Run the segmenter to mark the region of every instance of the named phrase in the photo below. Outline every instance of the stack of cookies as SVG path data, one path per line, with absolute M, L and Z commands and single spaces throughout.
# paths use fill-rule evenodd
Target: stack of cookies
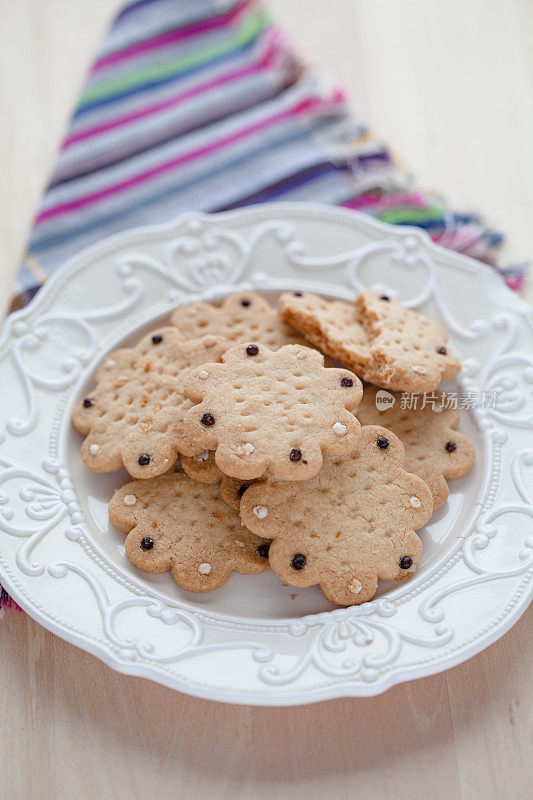
M 223 585 L 234 571 L 251 575 L 272 568 L 285 582 L 298 587 L 319 585 L 327 598 L 340 605 L 359 604 L 374 597 L 379 579 L 403 579 L 414 572 L 423 546 L 417 532 L 448 497 L 448 481 L 466 474 L 474 462 L 474 446 L 457 429 L 459 413 L 439 403 L 438 384 L 460 372 L 460 363 L 447 346 L 444 328 L 389 297 L 365 289 L 353 303 L 328 300 L 310 293 L 294 292 L 282 294 L 275 309 L 256 293 L 233 294 L 218 307 L 203 302 L 181 307 L 172 315 L 170 326 L 150 332 L 133 349 L 121 349 L 108 356 L 97 372 L 95 388 L 76 405 L 73 422 L 85 437 L 80 455 L 91 471 L 106 473 L 125 467 L 133 479 L 115 493 L 108 508 L 112 523 L 125 534 L 129 561 L 147 573 L 169 571 L 178 586 L 201 593 Z M 398 392 L 432 393 L 433 403 L 411 410 L 399 402 Z M 388 391 L 388 410 L 380 411 L 375 401 L 381 388 Z

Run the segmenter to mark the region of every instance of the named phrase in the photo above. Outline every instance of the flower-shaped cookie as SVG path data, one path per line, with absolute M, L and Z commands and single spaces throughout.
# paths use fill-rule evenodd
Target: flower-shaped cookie
M 182 431 L 183 414 L 192 405 L 183 392 L 184 371 L 201 364 L 219 359 L 228 346 L 224 339 L 210 336 L 188 341 L 172 326 L 148 333 L 135 348 L 116 350 L 105 360 L 96 373 L 96 387 L 77 403 L 73 413 L 73 423 L 80 432 L 86 436 L 81 449 L 82 460 L 94 472 L 112 472 L 124 466 L 132 476 L 146 478 L 161 474 L 172 467 L 179 452 L 192 455 L 199 451 L 187 441 Z
M 379 386 L 402 391 L 427 392 L 435 390 L 441 381 L 450 379 L 459 373 L 461 366 L 459 359 L 447 347 L 447 334 L 441 325 L 413 310 L 405 308 L 400 301 L 367 289 L 358 295 L 355 302 L 356 317 L 365 330 L 369 340 L 370 354 L 369 362 L 361 374 L 364 379 Z
M 419 477 L 404 471 L 404 447 L 394 434 L 378 426 L 367 426 L 360 429 L 353 453 L 344 457 L 326 459 L 322 470 L 315 478 L 304 483 L 283 482 L 255 484 L 244 491 L 240 508 L 241 519 L 247 528 L 262 537 L 271 539 L 269 558 L 272 569 L 288 583 L 301 587 L 319 584 L 328 599 L 340 605 L 358 604 L 373 598 L 380 578 L 389 580 L 405 578 L 414 571 L 422 550 L 421 540 L 415 532 L 431 518 L 433 504 L 430 489 Z
M 267 473 L 284 480 L 307 480 L 320 470 L 324 454 L 344 454 L 354 447 L 359 423 L 350 411 L 355 411 L 362 395 L 362 389 L 359 379 L 347 370 L 323 367 L 324 357 L 315 350 L 298 345 L 288 345 L 274 352 L 265 346 L 253 342 L 233 347 L 225 353 L 221 364 L 207 364 L 190 372 L 184 384 L 185 393 L 196 405 L 185 414 L 183 427 L 184 433 L 195 450 L 215 450 L 215 461 L 224 474 L 243 479 L 257 478 Z
M 445 408 L 443 395 L 439 393 L 429 396 L 412 396 L 413 407 L 403 408 L 402 394 L 386 393 L 383 399 L 384 411 L 380 400 L 384 393 L 372 385 L 365 385 L 362 401 L 357 413 L 362 425 L 380 424 L 394 432 L 403 443 L 406 453 L 406 468 L 422 478 L 431 489 L 435 510 L 443 505 L 450 493 L 447 481 L 462 477 L 469 472 L 475 462 L 475 448 L 468 438 L 457 431 L 460 414 L 458 409 Z
M 208 334 L 223 336 L 232 344 L 250 341 L 264 344 L 274 350 L 291 343 L 306 344 L 300 335 L 282 321 L 277 313 L 264 298 L 253 292 L 231 294 L 227 297 L 220 307 L 207 303 L 194 303 L 179 308 L 171 315 L 171 321 L 187 339 Z
M 115 493 L 109 505 L 109 514 L 112 524 L 126 535 L 126 552 L 129 559 L 135 566 L 148 573 L 162 573 L 170 570 L 173 579 L 180 587 L 197 592 L 208 591 L 223 585 L 234 571 L 244 574 L 257 574 L 269 568 L 267 543 L 242 527 L 238 514 L 218 497 L 218 486 L 197 483 L 182 472 L 171 472 L 152 479 L 129 482 Z

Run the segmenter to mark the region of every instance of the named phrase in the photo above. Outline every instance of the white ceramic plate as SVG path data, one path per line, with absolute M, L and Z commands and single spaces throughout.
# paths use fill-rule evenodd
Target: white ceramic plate
M 332 697 L 375 694 L 399 682 L 437 672 L 465 660 L 501 636 L 521 616 L 531 596 L 533 557 L 533 313 L 488 267 L 435 246 L 419 230 L 386 226 L 349 211 L 306 204 L 268 205 L 214 216 L 188 215 L 169 225 L 132 231 L 92 248 L 61 268 L 27 308 L 7 319 L 0 343 L 0 581 L 28 613 L 53 632 L 91 652 L 119 671 L 144 676 L 191 694 L 224 701 L 274 705 L 304 703 Z M 125 472 L 102 477 L 88 472 L 79 459 L 80 438 L 69 423 L 72 404 L 91 383 L 95 367 L 107 351 L 136 339 L 150 326 L 161 323 L 174 306 L 200 299 L 217 299 L 232 291 L 256 289 L 273 296 L 281 289 L 306 289 L 349 300 L 367 284 L 400 296 L 407 304 L 443 321 L 464 364 L 463 375 L 449 390 L 467 393 L 506 391 L 500 407 L 464 411 L 461 428 L 476 443 L 477 463 L 469 475 L 451 484 L 450 498 L 421 533 L 425 549 L 416 575 L 407 583 L 382 585 L 375 600 L 359 607 L 336 609 L 324 600 L 319 590 L 287 588 L 271 571 L 254 577 L 234 575 L 225 586 L 211 593 L 195 595 L 179 589 L 167 574 L 148 577 L 130 565 L 125 555 L 123 536 L 110 527 L 105 506 L 113 490 L 125 480 Z

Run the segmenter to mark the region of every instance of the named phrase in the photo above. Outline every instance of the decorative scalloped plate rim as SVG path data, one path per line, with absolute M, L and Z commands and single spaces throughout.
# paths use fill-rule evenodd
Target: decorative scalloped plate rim
M 28 348 L 45 341 L 43 317 L 69 279 L 89 264 L 96 264 L 123 250 L 142 249 L 149 242 L 168 242 L 159 264 L 146 255 L 124 257 L 117 267 L 125 298 L 106 313 L 109 321 L 128 313 L 143 294 L 137 273 L 142 267 L 170 284 L 163 302 L 148 302 L 144 310 L 106 334 L 105 346 L 95 344 L 88 356 L 74 355 L 69 362 L 73 374 L 46 382 L 35 380 L 30 370 L 20 369 L 22 402 L 28 402 L 28 420 L 8 419 L 8 437 L 31 436 L 37 426 L 40 404 L 59 391 L 53 407 L 58 420 L 58 460 L 36 455 L 27 478 L 43 483 L 42 467 L 58 481 L 57 502 L 52 488 L 46 487 L 48 507 L 31 510 L 33 496 L 19 504 L 29 518 L 48 520 L 37 533 L 11 525 L 12 511 L 0 489 L 0 581 L 24 610 L 47 629 L 96 656 L 119 672 L 147 677 L 175 689 L 207 699 L 263 705 L 293 705 L 340 697 L 375 695 L 400 682 L 437 673 L 471 657 L 501 637 L 523 613 L 531 599 L 533 539 L 527 537 L 518 553 L 519 566 L 501 570 L 477 562 L 478 551 L 490 552 L 494 542 L 510 537 L 493 523 L 500 515 L 522 513 L 531 521 L 533 507 L 521 471 L 533 464 L 533 416 L 516 416 L 517 409 L 531 412 L 533 404 L 524 391 L 523 403 L 504 413 L 473 412 L 492 457 L 500 459 L 505 443 L 513 454 L 511 437 L 519 431 L 521 450 L 509 459 L 513 488 L 496 486 L 492 461 L 485 469 L 480 494 L 480 508 L 469 529 L 428 571 L 366 606 L 287 618 L 253 620 L 197 607 L 185 601 L 168 602 L 156 589 L 143 595 L 143 583 L 122 574 L 121 587 L 133 594 L 133 599 L 110 602 L 102 582 L 122 571 L 101 552 L 97 557 L 110 568 L 98 576 L 82 575 L 98 602 L 108 641 L 57 618 L 38 602 L 38 579 L 44 575 L 29 558 L 30 550 L 47 536 L 59 535 L 74 546 L 97 550 L 80 510 L 75 489 L 63 464 L 69 411 L 80 386 L 112 341 L 123 339 L 128 330 L 168 312 L 176 303 L 212 297 L 241 288 L 274 291 L 299 286 L 348 298 L 362 285 L 359 273 L 370 258 L 389 259 L 397 269 L 422 269 L 427 281 L 409 304 L 414 307 L 433 301 L 445 324 L 473 346 L 493 332 L 504 334 L 505 342 L 495 341 L 496 355 L 487 365 L 468 357 L 460 386 L 465 390 L 481 390 L 480 374 L 490 377 L 501 369 L 512 370 L 503 377 L 519 391 L 533 380 L 533 315 L 531 308 L 506 288 L 498 275 L 485 265 L 434 245 L 420 229 L 390 226 L 354 212 L 316 204 L 286 203 L 255 207 L 213 215 L 189 213 L 172 222 L 124 232 L 84 251 L 60 268 L 26 308 L 8 317 L 0 337 L 0 379 L 4 357 L 16 336 L 27 336 Z M 439 575 L 464 564 L 470 571 L 457 582 L 458 590 L 516 583 L 514 594 L 492 622 L 465 642 L 443 651 L 455 635 L 437 604 L 454 593 L 446 589 L 426 597 L 417 610 L 427 629 L 437 639 L 419 638 L 386 622 L 397 613 L 396 601 L 439 581 Z M 257 687 L 248 676 L 246 689 L 241 689 L 239 676 L 227 685 L 184 679 L 165 668 L 172 660 L 150 655 L 149 644 L 117 634 L 113 626 L 122 609 L 138 606 L 168 625 L 186 625 L 192 634 L 174 660 L 189 654 L 212 661 L 214 673 L 219 650 L 232 650 L 258 667 Z M 491 323 L 460 324 L 451 317 L 437 285 L 437 263 L 480 279 L 493 315 Z M 287 671 L 278 665 L 276 647 L 243 641 L 202 645 L 210 623 L 231 629 L 289 636 L 293 641 L 311 639 Z M 250 270 L 267 237 L 274 238 L 285 264 L 280 276 Z M 333 254 L 313 256 L 291 229 L 312 238 L 307 228 L 310 221 L 325 232 L 319 243 L 331 242 Z M 335 225 L 364 241 L 338 254 L 332 245 Z M 433 656 L 403 666 L 398 659 L 401 651 L 417 645 Z M 3 533 L 23 539 L 13 562 L 2 556 Z M 385 655 L 364 655 L 356 664 L 352 655 L 373 644 L 374 635 L 385 643 Z M 2 444 L 7 441 L 0 430 L 0 481 L 22 467 L 3 458 Z M 46 578 L 64 578 L 71 567 L 60 561 L 49 566 Z M 332 282 L 314 281 L 314 268 L 340 273 Z M 80 329 L 107 317 L 91 312 L 80 325 Z M 310 671 L 319 675 L 321 682 L 303 680 Z M 177 257 L 188 270 L 173 273 Z M 339 662 L 339 655 L 348 652 L 353 658 Z M 524 378 L 516 378 L 514 370 L 524 369 Z M 64 530 L 65 516 L 72 526 Z M 284 277 L 293 268 L 292 278 Z

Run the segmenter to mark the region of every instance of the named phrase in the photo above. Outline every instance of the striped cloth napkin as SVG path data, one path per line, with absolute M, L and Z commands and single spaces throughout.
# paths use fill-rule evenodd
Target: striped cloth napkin
M 496 263 L 502 235 L 486 227 L 479 214 L 454 212 L 442 197 L 414 187 L 408 175 L 397 166 L 386 144 L 375 139 L 347 103 L 343 90 L 331 85 L 302 62 L 259 0 L 126 0 L 114 21 L 88 76 L 59 153 L 54 170 L 37 215 L 18 276 L 12 311 L 25 305 L 60 264 L 85 247 L 126 228 L 169 220 L 186 210 L 218 211 L 277 200 L 322 201 L 362 211 L 386 222 L 421 226 L 440 244 L 482 260 L 499 268 L 510 287 L 520 289 L 524 275 L 521 267 L 503 268 Z M 11 603 L 2 589 L 0 605 Z

